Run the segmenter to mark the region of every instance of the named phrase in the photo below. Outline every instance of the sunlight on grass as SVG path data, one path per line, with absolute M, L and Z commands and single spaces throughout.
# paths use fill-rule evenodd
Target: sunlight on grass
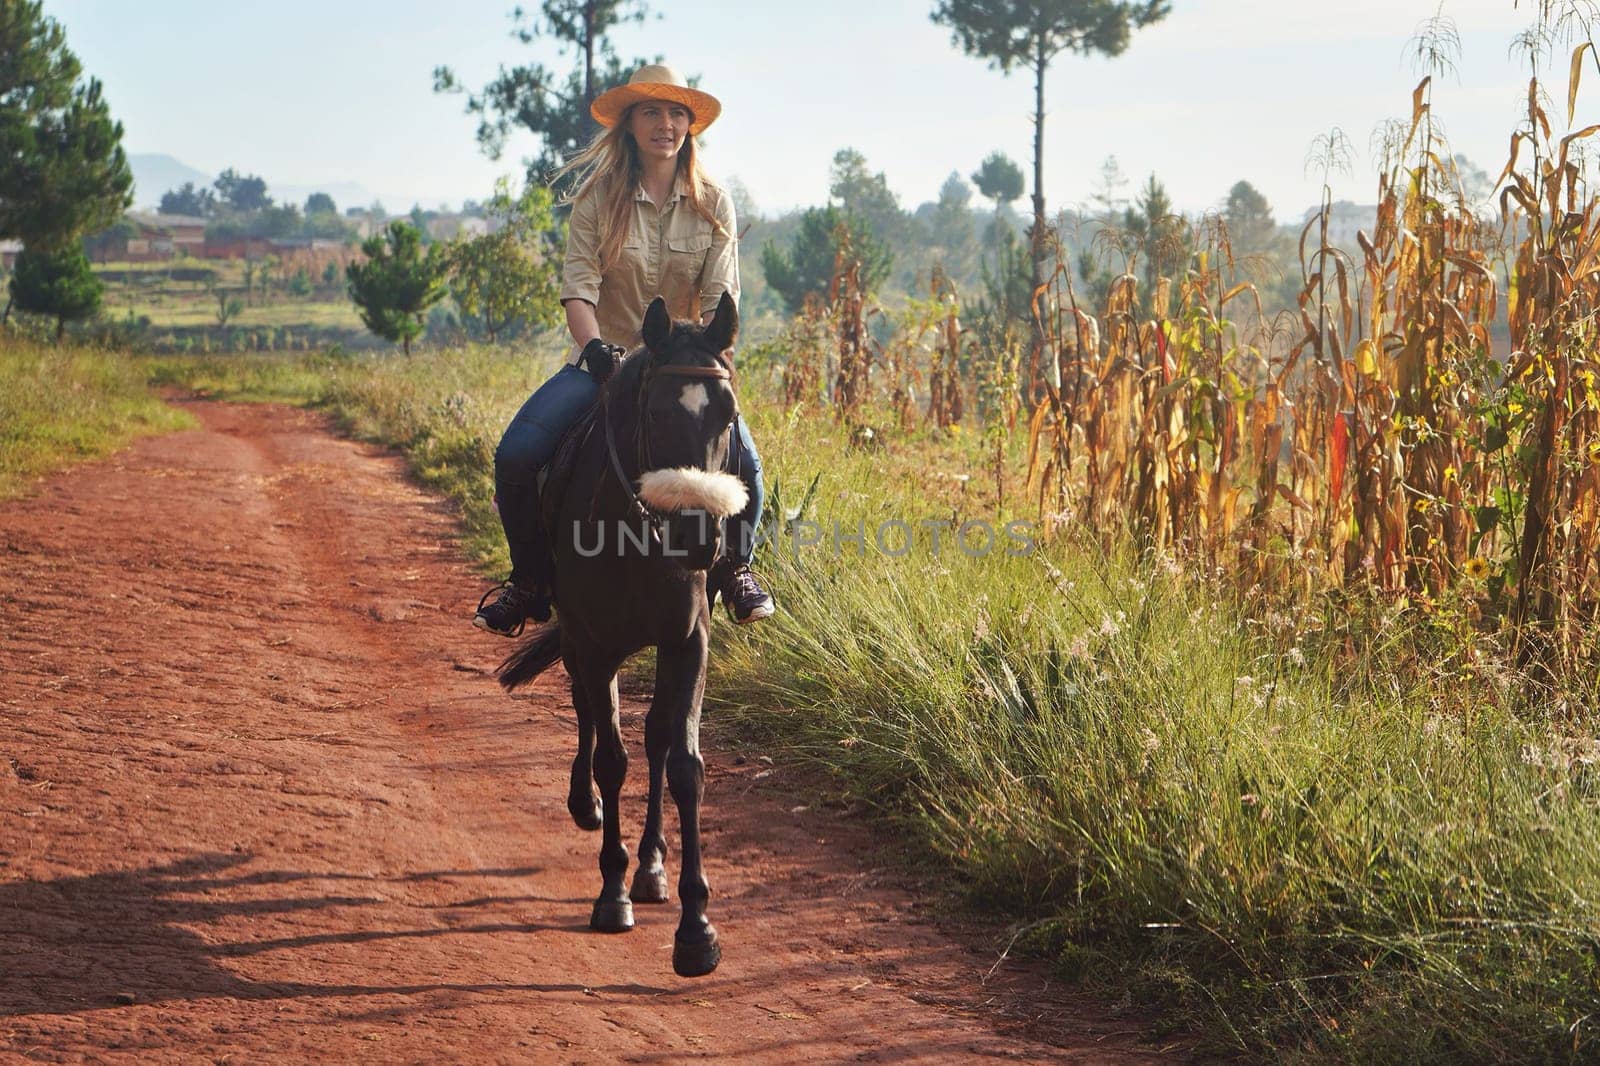
M 25 492 L 38 477 L 78 461 L 107 454 L 138 435 L 188 427 L 193 421 L 185 414 L 164 404 L 147 386 L 141 369 L 120 353 L 74 348 L 55 348 L 0 336 L 0 500 Z

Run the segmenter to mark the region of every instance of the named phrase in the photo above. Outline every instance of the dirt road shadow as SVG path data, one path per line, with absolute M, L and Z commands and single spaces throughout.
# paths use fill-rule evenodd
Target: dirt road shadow
M 201 934 L 208 926 L 233 916 L 259 917 L 338 908 L 355 911 L 382 902 L 368 876 L 276 870 L 242 872 L 251 855 L 204 854 L 165 865 L 71 877 L 0 884 L 0 1016 L 73 1013 L 116 1006 L 221 997 L 252 1000 L 442 991 L 580 991 L 583 987 L 476 984 L 320 984 L 250 981 L 229 971 L 226 960 L 272 951 L 326 945 L 441 936 L 522 934 L 549 931 L 588 935 L 586 925 L 553 926 L 534 923 L 492 922 L 424 928 L 394 928 L 392 920 L 367 928 L 358 919 L 335 931 L 260 940 L 217 942 Z M 220 894 L 307 881 L 351 883 L 351 892 L 243 899 L 215 897 Z M 391 879 L 397 882 L 533 875 L 535 868 L 470 871 L 425 871 Z M 628 985 L 615 992 L 653 994 L 661 990 Z

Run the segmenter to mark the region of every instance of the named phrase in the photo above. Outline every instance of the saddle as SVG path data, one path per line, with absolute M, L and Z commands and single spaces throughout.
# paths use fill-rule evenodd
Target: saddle
M 541 516 L 541 525 L 547 531 L 552 530 L 557 520 L 577 463 L 577 459 L 585 440 L 597 425 L 601 412 L 601 404 L 598 394 L 596 400 L 571 428 L 563 435 L 551 460 L 539 473 Z
M 602 416 L 604 388 L 615 369 L 618 355 L 624 354 L 620 348 L 604 345 L 592 355 L 587 349 L 583 359 L 589 363 L 589 371 L 601 387 L 587 411 L 563 434 L 551 459 L 535 476 L 539 491 L 540 515 L 536 527 L 532 561 L 539 585 L 553 592 L 556 574 L 552 544 L 556 526 L 583 444 Z

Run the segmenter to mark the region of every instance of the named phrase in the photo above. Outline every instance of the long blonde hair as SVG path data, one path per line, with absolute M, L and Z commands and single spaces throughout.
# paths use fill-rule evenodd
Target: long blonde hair
M 636 143 L 628 128 L 635 104 L 623 112 L 614 125 L 598 133 L 589 144 L 553 173 L 549 179 L 552 186 L 570 175 L 576 177 L 572 192 L 561 201 L 570 204 L 590 195 L 600 196 L 601 236 L 599 258 L 602 274 L 619 260 L 631 220 L 636 191 L 642 179 L 642 167 Z M 689 134 L 677 157 L 676 176 L 685 178 L 686 197 L 695 211 L 725 237 L 732 237 L 708 207 L 707 179 L 699 164 L 694 135 Z

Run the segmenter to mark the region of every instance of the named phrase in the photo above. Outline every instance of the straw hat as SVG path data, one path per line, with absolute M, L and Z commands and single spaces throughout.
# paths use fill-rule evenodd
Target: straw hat
M 627 84 L 612 88 L 595 99 L 589 108 L 595 120 L 605 127 L 613 127 L 628 107 L 643 100 L 656 99 L 681 104 L 689 109 L 693 117 L 689 133 L 696 135 L 704 131 L 720 114 L 721 104 L 714 96 L 690 86 L 679 73 L 666 65 L 648 64 L 635 71 Z

